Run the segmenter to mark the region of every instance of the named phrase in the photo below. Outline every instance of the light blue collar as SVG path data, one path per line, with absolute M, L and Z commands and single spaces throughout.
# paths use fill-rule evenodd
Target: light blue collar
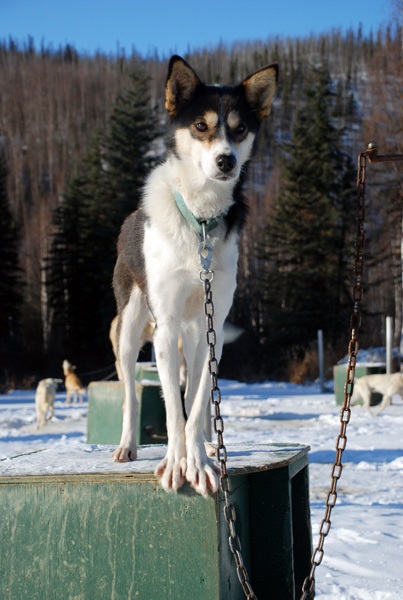
M 176 204 L 180 212 L 185 219 L 199 235 L 202 235 L 202 223 L 205 223 L 205 231 L 209 232 L 214 229 L 227 214 L 228 210 L 215 217 L 211 219 L 197 219 L 189 209 L 186 204 L 183 198 L 179 193 L 175 191 L 174 196 Z

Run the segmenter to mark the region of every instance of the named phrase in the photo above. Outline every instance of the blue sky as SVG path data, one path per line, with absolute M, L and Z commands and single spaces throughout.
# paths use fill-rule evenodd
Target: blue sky
M 116 53 L 118 45 L 130 54 L 133 46 L 143 55 L 152 54 L 156 48 L 161 58 L 175 52 L 184 53 L 190 49 L 216 46 L 218 42 L 231 43 L 235 41 L 264 40 L 273 36 L 304 36 L 313 33 L 327 32 L 333 28 L 348 29 L 351 25 L 355 30 L 361 21 L 365 34 L 390 20 L 392 0 L 275 0 L 199 0 L 195 2 L 189 0 L 0 0 L 0 39 L 7 39 L 11 36 L 18 41 L 25 41 L 28 35 L 32 36 L 37 47 L 44 41 L 46 46 L 50 45 L 56 48 L 67 43 L 73 44 L 78 51 L 90 53 L 99 50 L 109 53 Z

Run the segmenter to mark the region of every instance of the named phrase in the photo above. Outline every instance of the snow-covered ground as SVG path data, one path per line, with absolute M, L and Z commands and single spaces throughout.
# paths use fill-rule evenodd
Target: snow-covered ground
M 359 406 L 353 407 L 351 420 L 347 431 L 348 443 L 343 458 L 344 469 L 339 483 L 337 504 L 332 513 L 332 527 L 325 544 L 324 562 L 316 570 L 317 598 L 324 600 L 399 600 L 403 597 L 403 434 L 403 401 L 395 396 L 393 405 L 378 417 L 370 415 Z M 314 546 L 323 513 L 334 455 L 335 442 L 339 429 L 340 407 L 336 405 L 334 394 L 321 394 L 317 385 L 301 386 L 280 383 L 244 384 L 232 381 L 220 381 L 223 396 L 222 411 L 225 421 L 225 443 L 265 444 L 270 443 L 296 443 L 309 445 L 311 509 Z M 63 405 L 64 394 L 57 394 L 54 419 L 38 432 L 35 428 L 34 393 L 14 391 L 0 397 L 0 476 L 13 474 L 13 465 L 21 462 L 17 455 L 50 455 L 45 449 L 52 449 L 66 456 L 66 469 L 70 469 L 69 452 L 86 451 L 89 457 L 98 448 L 86 444 L 86 424 L 87 404 Z

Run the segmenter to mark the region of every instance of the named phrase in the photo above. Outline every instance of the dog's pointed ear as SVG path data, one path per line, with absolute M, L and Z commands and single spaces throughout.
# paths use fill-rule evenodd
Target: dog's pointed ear
M 252 107 L 259 119 L 262 119 L 270 113 L 271 105 L 277 89 L 278 71 L 278 64 L 271 64 L 259 70 L 244 80 L 243 85 L 248 102 Z
M 177 113 L 179 108 L 183 106 L 190 101 L 196 89 L 201 83 L 200 79 L 192 68 L 180 57 L 176 55 L 171 58 L 169 65 L 166 86 L 166 94 L 165 107 L 170 115 L 173 116 Z

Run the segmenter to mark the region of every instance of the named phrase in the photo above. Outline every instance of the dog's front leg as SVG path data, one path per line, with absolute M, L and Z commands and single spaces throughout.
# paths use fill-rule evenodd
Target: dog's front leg
M 191 407 L 186 425 L 187 470 L 186 478 L 197 492 L 205 496 L 210 492 L 216 492 L 218 488 L 218 468 L 207 455 L 204 437 L 204 424 L 207 407 L 210 399 L 211 379 L 209 368 L 209 353 L 205 339 L 205 328 L 202 322 L 198 338 L 200 341 L 195 352 L 193 367 L 190 371 L 189 380 L 189 396 L 187 406 Z M 223 341 L 222 325 L 217 321 L 215 354 L 218 363 L 221 357 Z
M 156 468 L 155 474 L 160 477 L 161 485 L 166 491 L 179 489 L 184 484 L 187 465 L 186 456 L 185 433 L 185 422 L 180 391 L 179 376 L 180 365 L 178 347 L 178 328 L 172 320 L 158 320 L 154 336 L 154 342 L 158 371 L 164 396 L 166 412 L 168 439 L 168 446 L 166 455 Z

